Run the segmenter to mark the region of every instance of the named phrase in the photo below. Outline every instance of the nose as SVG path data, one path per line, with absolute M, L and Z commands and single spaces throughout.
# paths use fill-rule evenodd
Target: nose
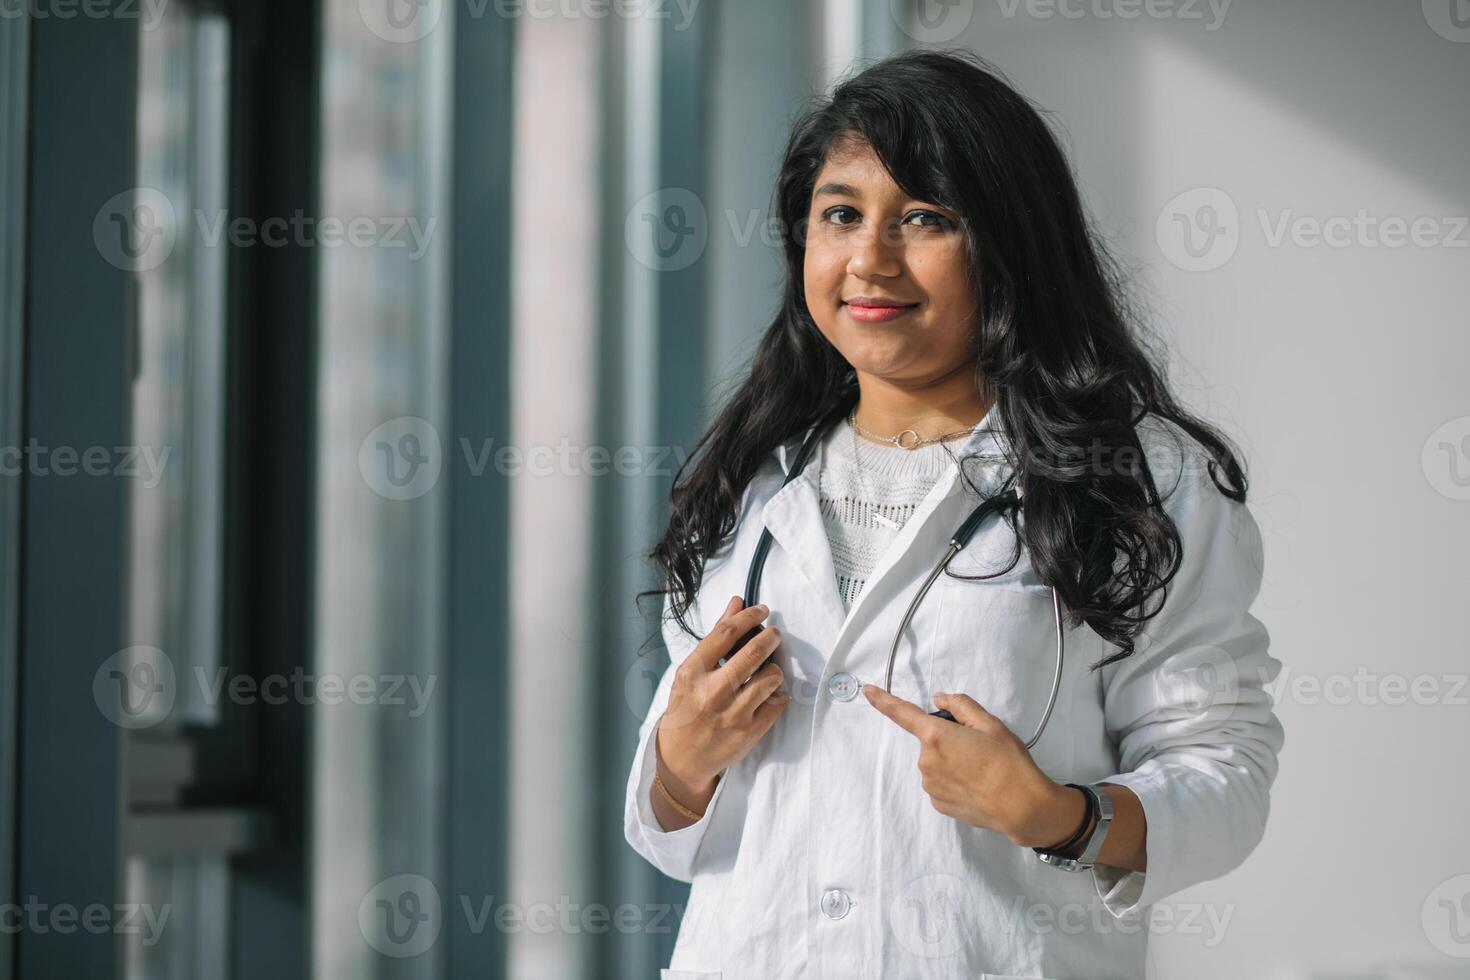
M 886 223 L 868 225 L 861 229 L 850 239 L 852 250 L 849 259 L 848 272 L 861 279 L 890 278 L 900 275 L 903 265 L 902 258 L 903 240 L 897 229 Z

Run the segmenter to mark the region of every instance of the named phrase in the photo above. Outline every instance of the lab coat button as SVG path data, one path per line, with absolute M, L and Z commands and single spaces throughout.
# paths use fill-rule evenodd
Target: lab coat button
M 844 702 L 851 701 L 859 692 L 861 685 L 857 678 L 850 673 L 844 672 L 833 675 L 830 679 L 827 690 L 833 699 Z
M 841 919 L 846 916 L 851 906 L 850 897 L 843 890 L 832 889 L 823 894 L 821 901 L 821 909 L 828 918 L 835 920 Z

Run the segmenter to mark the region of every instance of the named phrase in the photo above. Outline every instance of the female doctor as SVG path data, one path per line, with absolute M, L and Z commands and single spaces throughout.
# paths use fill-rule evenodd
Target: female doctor
M 745 376 L 676 480 L 668 526 L 652 553 L 666 580 L 663 636 L 672 660 L 656 690 L 628 782 L 625 829 L 629 844 L 666 875 L 693 883 L 666 978 L 1143 977 L 1151 905 L 1236 867 L 1261 839 L 1283 734 L 1263 687 L 1279 671 L 1262 624 L 1248 612 L 1262 578 L 1262 549 L 1237 455 L 1218 432 L 1180 407 L 1139 339 L 1056 140 L 1034 108 L 974 56 L 920 50 L 881 62 L 846 82 L 795 125 L 775 189 L 787 264 L 783 301 Z

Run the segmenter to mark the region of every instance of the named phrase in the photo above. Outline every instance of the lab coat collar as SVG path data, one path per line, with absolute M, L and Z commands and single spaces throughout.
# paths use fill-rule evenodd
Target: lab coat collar
M 883 581 L 908 552 L 910 546 L 949 498 L 965 491 L 959 484 L 959 469 L 952 463 L 905 525 L 894 543 L 874 570 L 856 602 L 844 610 L 836 579 L 835 566 L 821 511 L 819 491 L 822 454 L 819 446 L 808 460 L 803 472 L 779 489 L 762 507 L 762 521 L 786 555 L 793 561 L 805 579 L 838 645 L 873 595 L 881 594 Z M 1010 471 L 1003 454 L 1003 431 L 994 404 L 972 434 L 955 449 L 958 459 L 977 454 L 996 462 L 979 470 L 966 469 L 990 493 Z M 784 442 L 774 451 L 787 475 L 803 440 L 811 430 L 807 428 Z
M 987 457 L 1004 455 L 1004 450 L 1008 443 L 997 402 L 993 403 L 970 437 L 958 447 L 956 455 L 960 457 L 978 452 Z M 789 476 L 791 465 L 804 440 L 811 431 L 810 427 L 795 433 L 775 448 L 774 452 L 783 473 Z M 815 466 L 819 455 L 815 452 L 808 462 L 808 468 Z

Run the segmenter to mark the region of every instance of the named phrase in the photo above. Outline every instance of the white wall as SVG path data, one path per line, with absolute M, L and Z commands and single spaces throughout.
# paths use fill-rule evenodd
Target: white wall
M 1277 694 L 1286 737 L 1267 838 L 1240 870 L 1174 897 L 1174 906 L 1199 903 L 1228 921 L 1222 932 L 1160 931 L 1153 945 L 1152 975 L 1173 978 L 1470 976 L 1470 696 L 1464 607 L 1470 587 L 1470 329 L 1470 232 L 1441 221 L 1433 234 L 1459 243 L 1370 247 L 1379 232 L 1345 247 L 1272 242 L 1260 222 L 1300 217 L 1445 218 L 1470 214 L 1470 31 L 1455 31 L 1446 0 L 1390 3 L 1373 0 L 1239 0 L 1222 8 L 1155 2 L 1149 7 L 1175 16 L 1104 17 L 1131 8 L 1125 0 L 1073 0 L 1048 4 L 982 0 L 961 34 L 922 38 L 972 48 L 996 63 L 1065 127 L 1091 208 L 1126 260 L 1138 266 L 1164 332 L 1180 356 L 1179 380 L 1189 400 L 1240 440 L 1253 476 L 1250 502 L 1268 548 L 1265 581 L 1256 609 L 1290 678 Z M 1201 271 L 1183 270 L 1170 200 L 1200 187 L 1237 208 L 1235 251 L 1223 237 Z M 1388 675 L 1420 680 L 1431 704 L 1385 703 L 1401 696 Z M 1328 698 L 1296 686 L 1335 678 L 1349 696 Z M 1161 214 L 1169 236 L 1155 236 Z

